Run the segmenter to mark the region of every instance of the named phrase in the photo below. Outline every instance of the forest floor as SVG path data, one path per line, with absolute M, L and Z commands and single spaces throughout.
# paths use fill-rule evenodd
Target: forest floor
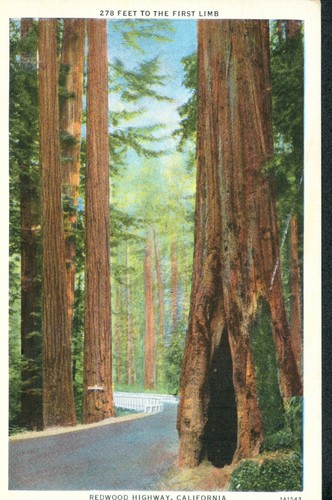
M 205 459 L 196 469 L 180 469 L 175 466 L 172 467 L 168 470 L 159 486 L 161 490 L 170 491 L 228 491 L 231 474 L 236 466 L 232 465 L 228 465 L 221 468 L 217 468 L 213 466 Z

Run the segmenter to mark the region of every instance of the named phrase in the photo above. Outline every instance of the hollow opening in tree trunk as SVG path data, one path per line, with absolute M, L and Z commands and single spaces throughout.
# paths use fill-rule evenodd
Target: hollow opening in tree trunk
M 204 438 L 206 454 L 209 461 L 216 467 L 221 467 L 231 463 L 237 446 L 237 415 L 235 393 L 232 374 L 233 371 L 231 354 L 227 330 L 223 330 L 219 346 L 215 351 L 213 355 L 210 367 L 209 376 L 210 392 L 211 396 L 208 411 L 208 420 L 205 429 Z

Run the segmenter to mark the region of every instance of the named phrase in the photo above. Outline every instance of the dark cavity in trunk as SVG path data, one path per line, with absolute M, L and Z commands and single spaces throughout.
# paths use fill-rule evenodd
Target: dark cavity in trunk
M 233 370 L 233 366 L 227 330 L 224 330 L 220 342 L 219 347 L 215 350 L 210 367 L 209 378 L 210 392 L 211 396 L 208 411 L 208 420 L 205 429 L 204 439 L 207 458 L 215 467 L 221 467 L 231 463 L 237 446 L 237 415 L 235 393 L 232 374 Z

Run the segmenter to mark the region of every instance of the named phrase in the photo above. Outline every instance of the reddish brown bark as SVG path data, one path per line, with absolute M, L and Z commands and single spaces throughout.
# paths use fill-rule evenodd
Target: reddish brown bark
M 181 316 L 182 322 L 188 321 L 187 320 L 188 308 L 188 292 L 187 290 L 189 281 L 188 276 L 188 254 L 185 241 L 183 241 L 183 258 L 184 266 L 182 276 L 182 305 Z
M 155 326 L 154 309 L 153 292 L 152 269 L 152 262 L 151 239 L 148 233 L 147 235 L 146 246 L 146 251 L 144 263 L 145 298 L 145 362 L 144 385 L 145 389 L 152 389 L 155 385 L 155 378 L 156 364 L 155 360 L 156 352 L 155 354 L 156 346 Z
M 284 23 L 286 23 L 286 38 L 296 38 L 301 32 L 302 25 L 302 21 L 296 20 L 288 20 Z
M 72 323 L 74 299 L 76 252 L 75 232 L 76 228 L 80 173 L 80 157 L 81 135 L 84 54 L 85 28 L 85 19 L 64 19 L 64 25 L 63 42 L 61 64 L 67 70 L 65 86 L 66 90 L 70 96 L 65 98 L 60 112 L 60 129 L 66 136 L 62 146 L 62 158 L 63 192 L 65 203 L 64 221 L 67 279 L 68 309 L 68 317 L 70 332 L 72 328 Z
M 21 226 L 21 353 L 22 357 L 21 378 L 22 383 L 21 398 L 21 423 L 24 428 L 40 428 L 42 424 L 42 391 L 38 365 L 41 354 L 41 340 L 38 334 L 39 326 L 37 318 L 40 294 L 38 253 L 39 231 L 40 223 L 39 218 L 37 185 L 32 181 L 32 167 L 28 164 L 22 164 L 20 168 L 20 204 Z M 21 62 L 30 72 L 32 65 L 36 65 L 36 54 L 24 49 L 21 54 Z M 22 42 L 26 39 L 33 26 L 33 19 L 21 19 L 21 36 Z
M 71 425 L 75 423 L 75 410 L 73 394 L 71 364 L 71 339 L 68 327 L 66 281 L 65 250 L 61 198 L 61 174 L 59 132 L 58 85 L 57 47 L 57 21 L 53 19 L 39 20 L 38 42 L 39 58 L 40 140 L 41 192 L 43 247 L 43 417 L 45 427 L 60 425 Z
M 290 228 L 290 234 L 291 246 L 290 250 L 291 270 L 291 285 L 290 308 L 290 326 L 292 347 L 297 365 L 299 373 L 302 374 L 303 367 L 302 366 L 302 353 L 303 349 L 302 344 L 302 326 L 301 287 L 300 271 L 298 253 L 299 255 L 298 242 L 298 230 L 296 217 L 293 213 L 291 217 Z
M 88 21 L 88 78 L 87 101 L 87 166 L 86 177 L 85 220 L 86 275 L 85 290 L 85 323 L 84 356 L 83 419 L 85 423 L 100 421 L 113 415 L 112 375 L 111 370 L 111 298 L 110 275 L 110 242 L 109 219 L 109 158 L 108 135 L 108 68 L 107 45 L 107 28 L 106 21 L 93 19 Z
M 281 386 L 284 396 L 300 394 L 301 386 L 292 352 L 281 287 L 280 266 L 274 271 L 279 255 L 278 232 L 274 196 L 271 181 L 262 175 L 262 167 L 273 156 L 270 87 L 268 21 L 200 21 L 198 31 L 198 117 L 196 216 L 194 262 L 191 306 L 181 383 L 181 396 L 178 417 L 178 428 L 180 440 L 179 465 L 185 467 L 198 466 L 204 447 L 204 435 L 209 413 L 211 361 L 224 335 L 228 336 L 233 365 L 233 379 L 237 408 L 237 442 L 234 461 L 257 454 L 263 437 L 262 414 L 259 406 L 249 337 L 251 324 L 258 313 L 257 306 L 260 298 L 266 299 L 270 307 L 279 366 Z M 274 272 L 274 284 L 270 283 Z

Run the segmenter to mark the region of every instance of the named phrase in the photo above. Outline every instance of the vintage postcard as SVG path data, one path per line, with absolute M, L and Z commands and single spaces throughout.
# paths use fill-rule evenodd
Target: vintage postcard
M 126 1 L 6 2 L 1 6 L 2 77 L 2 158 L 1 197 L 3 220 L 2 261 L 3 369 L 1 498 L 16 499 L 61 498 L 95 500 L 205 500 L 256 499 L 305 500 L 321 498 L 321 387 L 320 182 L 320 4 L 314 0 L 245 2 L 224 0 L 207 2 Z

